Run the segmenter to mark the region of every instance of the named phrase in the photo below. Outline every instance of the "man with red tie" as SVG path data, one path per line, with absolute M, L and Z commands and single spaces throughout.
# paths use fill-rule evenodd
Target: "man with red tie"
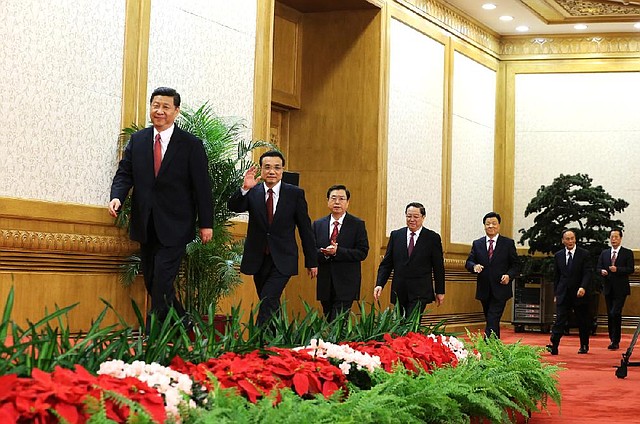
M 634 256 L 631 250 L 621 246 L 622 238 L 623 234 L 620 228 L 611 229 L 610 236 L 610 240 L 611 248 L 604 249 L 600 255 L 597 264 L 597 271 L 604 279 L 604 292 L 607 309 L 608 327 L 610 342 L 608 349 L 613 350 L 618 349 L 621 336 L 621 332 L 622 312 L 626 298 L 630 293 L 629 275 L 634 272 Z
M 327 191 L 328 207 L 331 213 L 327 216 L 314 221 L 313 226 L 316 242 L 318 265 L 317 299 L 321 302 L 325 318 L 329 321 L 333 321 L 338 315 L 350 309 L 354 300 L 359 299 L 361 283 L 361 262 L 367 257 L 369 246 L 365 222 L 359 218 L 347 213 L 350 199 L 350 191 L 343 185 L 333 185 Z
M 421 203 L 413 202 L 406 205 L 405 212 L 407 227 L 392 231 L 390 235 L 385 255 L 379 266 L 378 271 L 376 285 L 373 292 L 374 298 L 377 301 L 392 272 L 393 276 L 391 290 L 391 303 L 398 303 L 403 314 L 408 318 L 416 308 L 422 313 L 427 305 L 436 300 L 438 307 L 444 302 L 445 292 L 445 273 L 442 244 L 440 235 L 422 226 L 426 215 L 425 207 Z
M 301 241 L 307 270 L 310 277 L 314 279 L 317 274 L 317 261 L 315 243 L 304 192 L 301 188 L 282 182 L 285 160 L 279 151 L 269 151 L 262 154 L 259 160 L 260 176 L 256 175 L 257 171 L 253 166 L 245 174 L 243 184 L 228 200 L 229 210 L 240 213 L 249 211 L 249 220 L 243 255 L 240 268 L 242 273 L 253 276 L 258 296 L 261 302 L 256 322 L 260 326 L 265 325 L 280 308 L 280 297 L 291 276 L 298 274 L 298 248 L 294 232 L 297 228 Z
M 200 228 L 200 237 L 203 243 L 211 241 L 213 222 L 213 204 L 207 158 L 202 141 L 173 124 L 180 111 L 180 95 L 173 88 L 159 87 L 152 93 L 150 101 L 150 118 L 153 125 L 132 134 L 112 183 L 108 212 L 115 218 L 129 192 L 133 187 L 130 223 L 130 238 L 141 243 L 141 267 L 147 291 L 151 298 L 150 314 L 156 314 L 159 321 L 163 321 L 172 306 L 181 317 L 185 314 L 184 308 L 176 296 L 174 284 L 187 244 L 195 238 L 196 220 Z M 147 318 L 147 332 L 151 321 Z
M 487 337 L 493 334 L 500 339 L 500 321 L 508 299 L 512 298 L 512 283 L 518 272 L 518 259 L 514 241 L 509 238 L 499 234 L 501 218 L 497 212 L 489 212 L 483 218 L 485 236 L 474 241 L 465 265 L 466 269 L 471 272 L 477 274 L 476 299 L 481 301 L 486 324 L 484 333 Z

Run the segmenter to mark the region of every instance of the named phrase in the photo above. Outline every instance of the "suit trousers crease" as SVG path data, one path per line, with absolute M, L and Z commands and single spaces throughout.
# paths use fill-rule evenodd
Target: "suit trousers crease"
M 346 311 L 351 309 L 354 300 L 342 300 L 338 298 L 336 291 L 334 279 L 332 277 L 331 281 L 330 294 L 330 298 L 327 300 L 321 300 L 320 302 L 322 306 L 324 315 L 326 319 L 330 322 L 334 320 L 339 315 Z
M 621 336 L 622 312 L 626 300 L 626 296 L 618 296 L 610 295 L 605 297 L 607 310 L 608 326 L 608 332 L 611 343 L 619 344 Z
M 141 243 L 141 265 L 147 292 L 151 299 L 150 313 L 155 313 L 160 322 L 165 319 L 172 306 L 181 318 L 185 315 L 184 307 L 177 298 L 174 284 L 179 271 L 182 260 L 185 254 L 185 246 L 163 246 L 157 238 L 153 216 L 149 220 L 146 243 Z
M 260 326 L 264 325 L 274 315 L 280 310 L 280 298 L 291 276 L 281 273 L 274 264 L 273 259 L 270 254 L 264 254 L 262 264 L 259 270 L 253 277 L 256 290 L 261 303 L 260 304 L 256 324 Z
M 481 301 L 486 323 L 485 332 L 485 336 L 489 337 L 493 332 L 497 338 L 500 338 L 500 321 L 506 305 L 506 300 L 502 300 L 498 299 L 494 296 L 490 296 L 489 298 Z
M 589 305 L 587 301 L 571 303 L 566 301 L 561 304 L 556 304 L 556 320 L 552 328 L 551 342 L 556 345 L 559 344 L 562 337 L 568 327 L 569 317 L 570 312 L 573 310 L 578 325 L 580 342 L 580 346 L 589 346 L 589 336 L 590 336 L 592 320 L 589 311 Z

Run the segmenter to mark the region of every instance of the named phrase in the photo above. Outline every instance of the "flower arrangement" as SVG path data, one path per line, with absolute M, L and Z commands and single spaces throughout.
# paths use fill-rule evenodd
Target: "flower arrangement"
M 374 341 L 364 342 L 352 342 L 347 344 L 358 351 L 378 356 L 381 361 L 383 369 L 391 373 L 396 365 L 401 364 L 408 370 L 417 374 L 422 370 L 429 371 L 436 367 L 447 365 L 455 367 L 459 361 L 455 353 L 437 337 L 430 337 L 421 333 L 409 332 L 404 336 L 394 337 L 389 334 L 385 334 L 383 342 Z
M 139 379 L 133 377 L 117 378 L 107 375 L 95 376 L 79 365 L 73 370 L 57 367 L 50 374 L 34 368 L 31 378 L 18 377 L 14 374 L 0 376 L 0 423 L 22 423 L 51 424 L 60 422 L 61 418 L 70 424 L 84 423 L 102 407 L 106 412 L 106 417 L 115 422 L 129 422 L 133 416 L 142 416 L 159 423 L 163 422 L 167 419 L 163 398 L 158 391 Z
M 304 352 L 315 358 L 320 358 L 333 359 L 338 362 L 338 366 L 346 376 L 354 365 L 357 370 L 365 369 L 370 372 L 374 372 L 374 370 L 381 367 L 381 362 L 379 357 L 365 352 L 360 352 L 345 344 L 341 345 L 323 341 L 322 339 L 312 339 L 309 346 L 294 348 L 294 350 Z
M 304 353 L 289 349 L 275 348 L 268 348 L 264 352 L 256 351 L 245 354 L 227 353 L 199 364 L 188 363 L 177 357 L 171 363 L 172 368 L 189 375 L 196 381 L 211 389 L 215 388 L 210 376 L 214 376 L 221 388 L 235 388 L 239 393 L 255 403 L 258 399 L 272 395 L 276 395 L 276 404 L 279 398 L 279 391 L 284 388 L 290 388 L 301 397 L 310 396 L 321 394 L 327 398 L 331 397 L 338 389 L 342 390 L 343 395 L 347 395 L 346 379 L 342 371 L 323 358 L 313 358 Z
M 195 408 L 196 404 L 194 400 L 190 398 L 193 382 L 189 376 L 156 363 L 147 364 L 141 361 L 135 361 L 131 364 L 127 364 L 121 360 L 111 360 L 101 364 L 97 374 L 100 375 L 109 375 L 118 379 L 135 378 L 145 383 L 159 392 L 164 398 L 165 409 L 168 415 L 179 421 L 179 414 L 178 407 L 180 403 L 184 402 L 190 407 Z

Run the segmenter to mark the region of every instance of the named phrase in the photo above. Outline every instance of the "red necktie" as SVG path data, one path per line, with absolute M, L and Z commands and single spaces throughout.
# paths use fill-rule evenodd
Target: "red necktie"
M 157 176 L 161 165 L 162 159 L 162 151 L 161 138 L 160 133 L 158 133 L 155 138 L 154 149 L 154 175 Z
M 409 257 L 411 256 L 414 249 L 415 243 L 414 238 L 415 234 L 416 233 L 412 232 L 410 234 L 410 239 L 408 247 L 408 253 Z
M 611 265 L 614 266 L 615 266 L 616 258 L 617 260 L 617 255 L 615 251 L 614 250 L 611 260 Z
M 339 231 L 338 226 L 339 228 L 339 223 L 338 221 L 334 221 L 333 225 L 334 225 L 330 239 L 332 243 L 333 242 L 336 244 Z
M 267 219 L 270 226 L 273 220 L 273 191 L 272 189 L 268 189 L 268 197 L 266 201 L 267 217 Z
M 494 251 L 494 245 L 493 247 L 494 240 L 492 239 L 489 240 L 488 256 L 491 261 Z

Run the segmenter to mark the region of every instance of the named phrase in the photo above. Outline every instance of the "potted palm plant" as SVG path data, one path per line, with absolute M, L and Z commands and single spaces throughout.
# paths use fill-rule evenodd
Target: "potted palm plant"
M 242 253 L 242 240 L 234 240 L 229 228 L 231 219 L 238 215 L 227 208 L 227 200 L 242 183 L 244 173 L 253 163 L 250 152 L 261 147 L 274 148 L 267 142 L 246 140 L 243 135 L 246 127 L 240 122 L 223 118 L 216 115 L 207 102 L 197 109 L 184 108 L 176 121 L 177 125 L 202 140 L 207 154 L 214 206 L 213 237 L 209 243 L 203 245 L 198 236 L 186 246 L 186 252 L 177 281 L 177 290 L 187 311 L 204 316 L 214 311 L 219 299 L 231 293 L 236 286 L 241 283 L 239 264 Z M 139 256 L 133 255 L 123 267 L 121 278 L 124 285 L 131 284 L 139 272 Z M 125 228 L 128 224 L 129 199 L 127 199 L 116 223 Z M 125 144 L 131 134 L 141 128 L 134 126 L 122 130 L 121 147 Z

